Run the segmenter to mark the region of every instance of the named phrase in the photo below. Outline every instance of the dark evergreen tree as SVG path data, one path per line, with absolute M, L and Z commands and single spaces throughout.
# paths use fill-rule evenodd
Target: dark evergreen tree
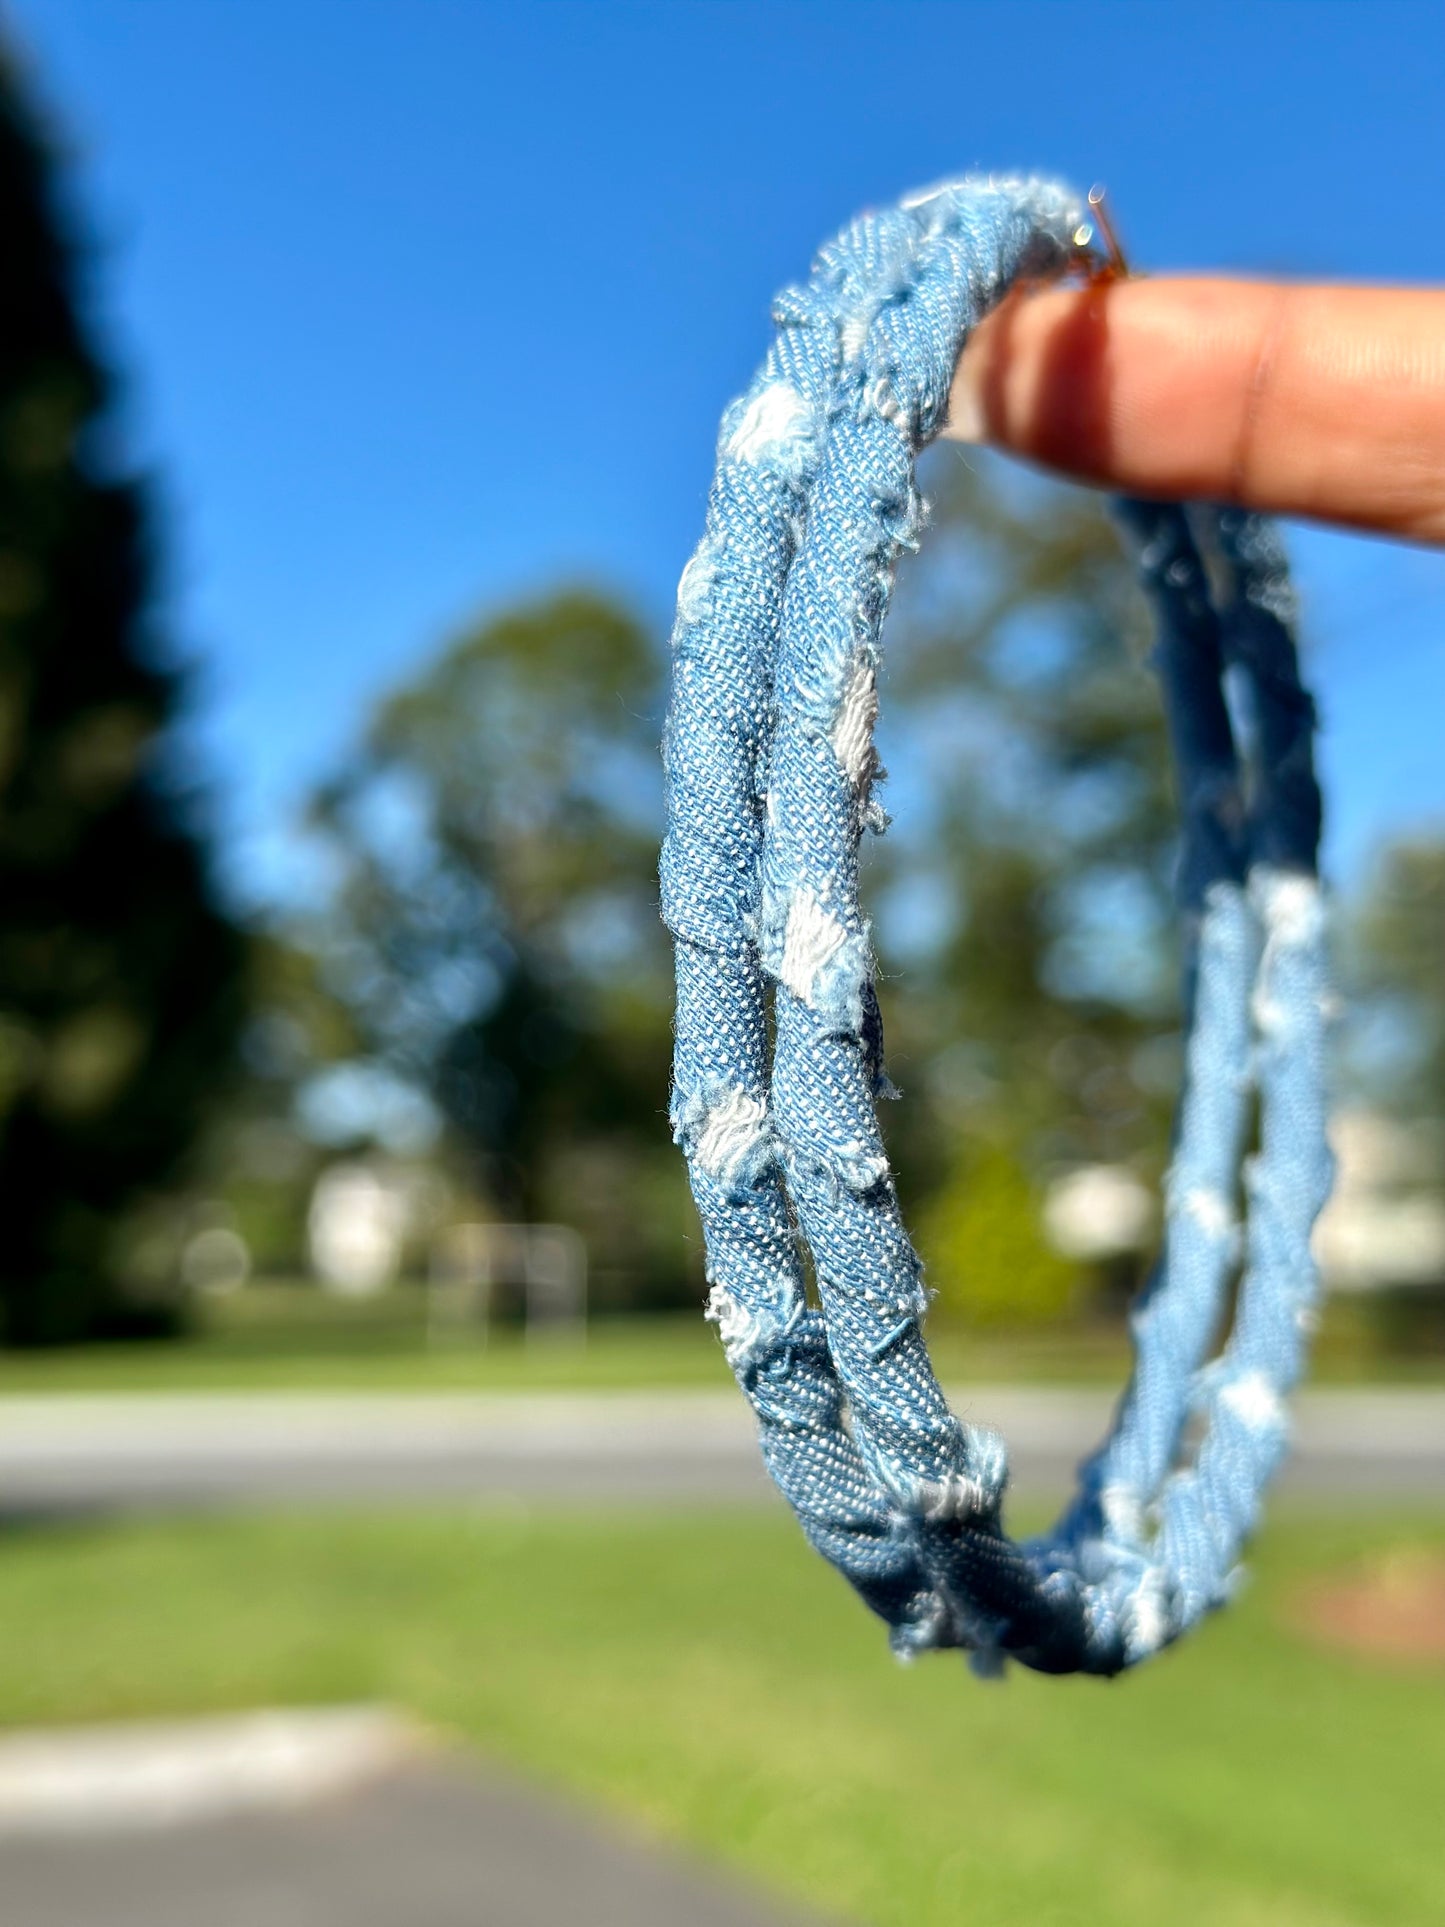
M 5 1204 L 0 1246 L 0 1320 L 8 1344 L 62 1341 L 133 1328 L 147 1314 L 126 1295 L 124 1242 L 128 1215 L 175 1180 L 231 1061 L 244 1009 L 244 940 L 214 901 L 203 840 L 172 740 L 183 684 L 157 633 L 151 515 L 142 488 L 118 467 L 110 425 L 113 384 L 89 337 L 81 291 L 83 260 L 62 206 L 55 159 L 14 60 L 0 49 L 0 1176 Z

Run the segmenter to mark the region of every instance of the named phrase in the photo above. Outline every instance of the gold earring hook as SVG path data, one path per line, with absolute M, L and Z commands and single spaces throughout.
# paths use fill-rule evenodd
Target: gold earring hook
M 1092 220 L 1080 224 L 1072 237 L 1075 245 L 1085 255 L 1093 278 L 1127 278 L 1131 271 L 1109 208 L 1104 187 L 1096 183 L 1089 191 L 1087 201 Z

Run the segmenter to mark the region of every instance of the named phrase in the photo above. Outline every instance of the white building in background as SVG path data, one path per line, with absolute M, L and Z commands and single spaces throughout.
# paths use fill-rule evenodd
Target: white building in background
M 1327 1291 L 1346 1292 L 1445 1284 L 1445 1155 L 1436 1126 L 1403 1127 L 1369 1110 L 1342 1110 L 1331 1123 L 1330 1137 L 1337 1161 L 1335 1189 L 1314 1233 L 1313 1246 Z M 1101 1164 L 1078 1167 L 1050 1185 L 1044 1207 L 1044 1227 L 1049 1240 L 1062 1255 L 1084 1262 L 1099 1262 L 1150 1249 L 1157 1235 L 1157 1207 L 1150 1191 L 1127 1167 Z
M 308 1213 L 308 1242 L 311 1267 L 324 1287 L 338 1295 L 359 1298 L 376 1294 L 395 1281 L 400 1268 L 405 1238 L 411 1221 L 414 1184 L 367 1162 L 351 1161 L 332 1164 L 317 1178 Z
M 1051 1244 L 1063 1256 L 1083 1262 L 1100 1262 L 1147 1250 L 1155 1237 L 1157 1210 L 1153 1195 L 1133 1171 L 1121 1165 L 1095 1164 L 1077 1168 L 1050 1185 L 1044 1205 L 1044 1230 Z
M 1357 1292 L 1384 1288 L 1445 1284 L 1445 1194 L 1440 1177 L 1445 1164 L 1437 1126 L 1406 1127 L 1367 1110 L 1344 1110 L 1333 1119 L 1329 1136 L 1337 1158 L 1335 1190 L 1316 1228 L 1313 1247 L 1328 1290 Z

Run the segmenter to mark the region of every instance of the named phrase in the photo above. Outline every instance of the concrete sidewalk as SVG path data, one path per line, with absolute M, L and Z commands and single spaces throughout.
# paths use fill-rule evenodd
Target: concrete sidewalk
M 0 1400 L 0 1511 L 16 1512 L 460 1496 L 518 1498 L 539 1503 L 717 1503 L 766 1501 L 772 1491 L 760 1466 L 750 1414 L 739 1396 L 727 1393 L 658 1392 L 572 1395 L 268 1394 L 21 1396 Z M 1323 1502 L 1371 1497 L 1445 1502 L 1445 1391 L 1308 1390 L 1295 1401 L 1295 1447 L 1280 1486 Z M 1014 1386 L 954 1388 L 954 1407 L 965 1419 L 995 1425 L 1009 1443 L 1015 1491 L 1030 1498 L 1062 1496 L 1078 1461 L 1103 1433 L 1114 1401 L 1112 1392 Z
M 434 1747 L 383 1708 L 253 1715 L 168 1726 L 0 1736 L 0 1881 L 5 1927 L 554 1927 L 572 1920 L 621 1927 L 802 1927 L 802 1915 L 774 1909 L 708 1869 L 609 1832 L 563 1803 L 526 1792 Z

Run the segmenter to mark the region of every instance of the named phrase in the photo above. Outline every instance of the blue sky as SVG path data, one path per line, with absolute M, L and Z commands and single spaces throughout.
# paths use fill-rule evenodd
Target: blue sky
M 851 4 L 841 1 L 491 6 L 484 0 L 13 0 L 8 11 L 76 154 L 76 194 L 101 245 L 95 296 L 107 338 L 129 381 L 132 445 L 161 476 L 169 509 L 172 632 L 201 663 L 198 727 L 227 833 L 227 874 L 241 896 L 264 900 L 297 887 L 292 824 L 300 797 L 360 729 L 370 703 L 476 611 L 564 576 L 604 580 L 661 626 L 702 516 L 716 417 L 765 347 L 768 297 L 855 208 L 975 165 L 1104 180 L 1140 264 L 1386 280 L 1444 281 L 1445 8 L 1435 4 L 1072 4 Z M 1353 878 L 1382 834 L 1445 817 L 1445 555 L 1302 529 L 1293 536 L 1322 708 L 1335 873 Z

